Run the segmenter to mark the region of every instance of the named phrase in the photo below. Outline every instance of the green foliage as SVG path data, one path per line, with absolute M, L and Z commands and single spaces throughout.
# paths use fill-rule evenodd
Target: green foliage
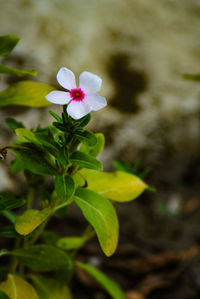
M 45 97 L 48 93 L 54 89 L 53 87 L 47 84 L 30 81 L 21 81 L 16 83 L 15 83 L 6 89 L 0 92 L 0 107 L 10 106 L 11 105 L 15 105 L 33 107 L 45 107 L 49 105 L 50 104 L 45 98 Z
M 75 250 L 80 248 L 83 247 L 86 241 L 84 237 L 66 237 L 58 239 L 57 243 L 56 244 L 58 247 L 64 250 Z
M 11 53 L 19 41 L 21 39 L 17 36 L 13 35 L 3 35 L 5 36 L 0 36 L 0 56 L 6 56 Z M 37 71 L 35 70 L 21 70 L 14 68 L 10 67 L 0 64 L 0 74 L 7 74 L 19 76 L 23 76 L 28 75 L 35 76 L 37 75 Z
M 94 134 L 90 132 L 85 130 L 85 131 L 76 132 L 75 135 L 80 142 L 88 144 L 90 146 L 94 146 L 97 142 L 97 140 L 95 134 Z
M 11 299 L 6 295 L 8 294 L 4 293 L 1 289 L 0 292 L 0 299 Z
M 139 196 L 148 187 L 142 180 L 148 171 L 139 174 L 138 167 L 139 163 L 135 163 L 133 167 L 126 163 L 115 162 L 115 168 L 119 171 L 111 172 L 103 172 L 101 163 L 96 157 L 102 152 L 105 142 L 104 134 L 98 133 L 94 134 L 85 128 L 91 118 L 90 114 L 78 120 L 72 119 L 66 112 L 67 105 L 63 105 L 63 112 L 61 116 L 52 111 L 48 111 L 55 120 L 52 124 L 42 129 L 38 124 L 32 129 L 27 129 L 22 122 L 9 118 L 6 121 L 8 125 L 17 136 L 17 140 L 11 145 L 0 147 L 0 159 L 5 160 L 8 149 L 16 156 L 11 165 L 12 173 L 23 172 L 26 180 L 22 189 L 23 199 L 8 192 L 0 192 L 0 214 L 11 223 L 0 228 L 0 237 L 7 238 L 15 238 L 15 246 L 13 250 L 1 249 L 0 256 L 3 260 L 5 255 L 11 259 L 10 267 L 3 271 L 0 280 L 4 279 L 6 273 L 20 273 L 22 277 L 31 279 L 37 291 L 25 280 L 16 275 L 8 274 L 7 280 L 0 282 L 0 298 L 5 299 L 21 299 L 25 298 L 36 299 L 56 299 L 72 298 L 69 290 L 66 284 L 72 276 L 77 251 L 84 246 L 87 241 L 96 234 L 101 247 L 106 256 L 110 256 L 115 252 L 118 242 L 119 225 L 116 212 L 111 201 L 123 202 L 132 200 Z M 0 107 L 15 105 L 31 107 L 44 107 L 50 104 L 45 98 L 48 93 L 54 89 L 52 86 L 38 82 L 26 81 L 20 81 L 10 86 L 4 90 L 0 91 Z M 60 236 L 54 232 L 45 230 L 47 223 L 54 217 L 56 223 L 62 218 L 67 216 L 70 212 L 70 206 L 72 202 L 76 204 L 89 224 L 81 236 Z M 82 263 L 76 264 L 99 282 L 113 299 L 125 299 L 123 292 L 114 282 L 92 266 Z M 8 55 L 14 48 L 19 40 L 16 36 L 9 35 L 0 37 L 0 56 Z M 20 70 L 0 65 L 0 73 L 20 76 L 29 75 L 37 75 L 35 70 Z M 53 272 L 54 278 L 41 277 L 38 273 L 30 276 L 32 270 L 38 272 Z
M 28 248 L 22 249 L 24 248 L 17 249 L 9 253 L 12 255 L 16 257 L 24 265 L 30 268 L 31 269 L 42 272 L 59 270 L 67 273 L 68 271 L 72 271 L 73 267 L 73 263 L 72 260 L 68 254 L 58 248 L 54 247 L 50 245 L 45 245 L 44 244 L 40 245 L 31 246 Z
M 125 295 L 121 289 L 114 281 L 109 278 L 103 273 L 99 270 L 97 269 L 93 266 L 89 264 L 81 263 L 80 262 L 75 264 L 78 266 L 91 276 L 102 285 L 102 286 L 110 295 L 113 299 L 125 299 Z
M 17 120 L 11 118 L 7 118 L 6 121 L 7 125 L 15 132 L 16 129 L 19 128 L 25 128 L 24 124 L 22 122 L 16 121 Z
M 13 149 L 12 150 L 16 156 L 21 165 L 22 169 L 26 169 L 30 171 L 35 174 L 42 175 L 56 175 L 57 173 L 56 166 L 51 164 L 50 161 L 48 161 L 46 156 L 44 152 L 35 149 L 33 150 L 29 150 L 24 148 L 19 150 Z
M 117 216 L 115 210 L 109 200 L 100 195 L 93 191 L 81 188 L 78 188 L 75 193 L 74 200 L 81 210 L 84 216 L 87 220 L 94 228 L 103 251 L 107 256 L 111 256 L 116 249 L 118 241 L 118 234 L 119 228 Z
M 65 285 L 61 284 L 60 282 L 55 279 L 38 276 L 34 275 L 34 277 L 32 274 L 31 279 L 38 294 L 40 299 L 72 299 L 72 297 L 69 288 Z
M 90 146 L 86 144 L 82 144 L 81 148 L 80 149 L 81 151 L 91 155 L 91 156 L 96 157 L 100 154 L 104 147 L 105 143 L 105 138 L 103 134 L 101 133 L 97 133 L 95 134 L 96 140 L 96 144 L 95 142 L 94 146 Z
M 77 164 L 79 167 L 84 168 L 99 170 L 103 169 L 102 168 L 102 164 L 97 160 L 93 157 L 84 153 L 79 151 L 75 151 L 70 157 L 70 161 L 73 163 Z
M 60 176 L 56 176 L 55 181 L 55 189 L 57 193 L 57 194 L 62 202 L 63 202 L 71 198 L 74 193 L 75 189 L 75 185 L 72 177 L 68 175 L 64 175 Z
M 13 35 L 3 35 L 5 36 L 0 36 L 0 56 L 6 56 L 12 52 L 12 51 L 15 47 L 19 41 L 21 39 L 17 36 Z
M 25 204 L 25 200 L 24 199 L 20 199 L 16 198 L 16 196 L 11 193 L 5 192 L 1 192 L 0 195 L 0 212 L 7 210 L 10 210 L 15 209 L 24 205 Z
M 5 226 L 1 228 L 0 229 L 0 237 L 9 238 L 22 238 L 22 236 L 15 231 L 14 226 L 12 226 L 8 225 L 10 226 Z

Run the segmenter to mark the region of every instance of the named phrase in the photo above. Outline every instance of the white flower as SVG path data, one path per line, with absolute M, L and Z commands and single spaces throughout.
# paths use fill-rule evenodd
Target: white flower
M 47 100 L 55 104 L 63 105 L 68 104 L 67 109 L 67 113 L 74 119 L 79 119 L 83 117 L 92 111 L 96 111 L 101 109 L 107 105 L 107 102 L 105 98 L 98 95 L 97 93 L 101 87 L 102 79 L 96 75 L 89 72 L 82 72 L 79 77 L 79 87 L 77 88 L 75 77 L 72 71 L 64 67 L 62 67 L 57 74 L 57 80 L 60 85 L 68 91 L 53 91 L 49 93 L 46 97 Z

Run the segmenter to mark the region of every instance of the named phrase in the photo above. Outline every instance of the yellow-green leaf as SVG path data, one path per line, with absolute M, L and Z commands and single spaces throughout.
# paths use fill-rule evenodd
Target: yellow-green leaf
M 50 208 L 46 208 L 42 210 L 37 210 L 31 209 L 27 210 L 24 214 L 17 217 L 15 223 L 15 228 L 18 233 L 25 236 L 29 234 L 47 219 L 50 214 L 51 210 Z
M 16 134 L 21 142 L 31 142 L 40 144 L 40 143 L 35 136 L 35 134 L 31 131 L 25 128 L 17 128 L 15 131 Z
M 5 282 L 4 280 L 0 285 L 0 290 L 1 290 L 7 294 L 10 299 L 39 299 L 39 298 L 36 292 L 32 286 L 32 285 L 20 277 L 15 275 L 9 274 Z
M 16 105 L 34 107 L 44 107 L 50 105 L 50 101 L 49 103 L 45 98 L 45 97 L 48 93 L 54 89 L 53 87 L 47 84 L 31 81 L 21 81 L 12 85 L 6 89 L 0 92 L 0 107 L 2 107 L 12 105 Z
M 88 185 L 88 189 L 92 190 L 114 201 L 123 202 L 131 201 L 139 196 L 148 186 L 138 177 L 132 174 L 120 171 L 110 172 L 101 172 L 93 170 L 87 169 L 81 169 L 80 172 L 86 180 Z M 77 174 L 73 177 L 78 185 L 83 186 L 85 183 L 82 177 Z
M 65 250 L 73 250 L 78 249 L 84 246 L 84 245 L 86 241 L 84 237 L 65 237 L 58 239 L 58 240 L 56 244 L 57 246 L 58 247 Z

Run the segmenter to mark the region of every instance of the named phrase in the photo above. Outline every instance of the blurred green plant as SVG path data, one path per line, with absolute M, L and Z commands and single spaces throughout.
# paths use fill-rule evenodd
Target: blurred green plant
M 5 161 L 8 149 L 14 154 L 15 158 L 12 162 L 11 169 L 13 173 L 23 172 L 27 185 L 27 193 L 24 199 L 9 192 L 0 192 L 0 216 L 7 218 L 11 224 L 0 229 L 0 237 L 15 239 L 15 244 L 12 250 L 0 249 L 0 258 L 10 257 L 12 263 L 1 269 L 0 298 L 5 299 L 27 298 L 34 299 L 73 298 L 67 285 L 73 275 L 75 266 L 80 268 L 94 278 L 105 288 L 112 298 L 119 299 L 125 298 L 124 293 L 118 285 L 99 270 L 91 265 L 76 261 L 77 252 L 96 234 L 102 250 L 106 256 L 110 256 L 115 252 L 118 242 L 119 227 L 117 215 L 114 207 L 113 202 L 124 202 L 133 200 L 149 187 L 143 181 L 141 177 L 144 173 L 139 176 L 133 172 L 134 167 L 127 172 L 120 164 L 115 162 L 116 171 L 108 173 L 102 171 L 102 163 L 96 158 L 103 149 L 104 145 L 104 136 L 100 133 L 95 134 L 84 128 L 90 122 L 90 114 L 78 120 L 72 119 L 66 112 L 66 105 L 64 105 L 61 117 L 51 110 L 50 113 L 55 120 L 52 124 L 44 128 L 39 126 L 35 129 L 28 130 L 23 123 L 10 118 L 6 120 L 8 125 L 19 138 L 11 144 L 0 148 L 0 158 Z M 29 81 L 21 81 L 0 92 L 0 106 L 17 105 L 23 105 L 33 107 L 40 107 L 49 105 L 44 96 L 54 88 L 45 84 Z M 46 225 L 53 218 L 67 217 L 68 207 L 73 204 L 80 208 L 84 217 L 89 223 L 82 235 L 76 236 L 60 236 L 53 232 L 45 231 Z M 0 55 L 8 55 L 14 48 L 20 38 L 10 35 L 0 37 Z M 50 176 L 54 183 L 54 188 L 49 191 L 45 186 Z M 22 75 L 21 71 L 11 70 L 9 74 Z M 48 277 L 49 272 L 54 274 L 53 279 Z M 32 75 L 36 71 L 23 71 Z M 4 68 L 4 73 L 8 73 L 8 69 Z M 32 208 L 38 205 L 38 209 Z

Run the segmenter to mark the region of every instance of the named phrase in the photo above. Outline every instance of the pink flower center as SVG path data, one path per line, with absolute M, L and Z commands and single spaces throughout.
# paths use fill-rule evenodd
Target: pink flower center
M 77 102 L 83 101 L 84 97 L 85 99 L 85 94 L 81 88 L 77 88 L 79 89 L 74 89 L 70 90 L 70 96 L 73 101 L 79 101 Z

